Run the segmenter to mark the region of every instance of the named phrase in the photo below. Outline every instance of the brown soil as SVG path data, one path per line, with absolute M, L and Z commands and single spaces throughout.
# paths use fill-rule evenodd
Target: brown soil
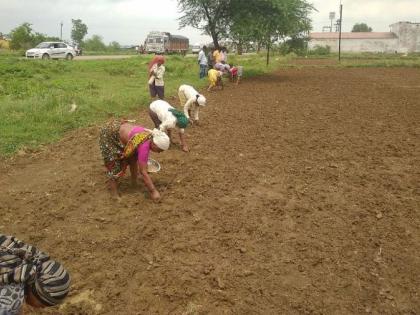
M 151 202 L 143 186 L 131 189 L 128 176 L 122 183 L 123 202 L 110 201 L 97 142 L 99 127 L 93 127 L 68 134 L 62 141 L 34 153 L 22 153 L 1 167 L 0 230 L 36 245 L 64 263 L 72 273 L 73 285 L 70 296 L 62 307 L 44 310 L 38 314 L 402 314 L 420 314 L 420 187 L 420 97 L 420 75 L 417 69 L 337 69 L 305 68 L 284 70 L 275 75 L 245 80 L 237 87 L 228 84 L 224 91 L 208 93 L 208 105 L 201 113 L 202 124 L 187 131 L 191 152 L 186 154 L 177 148 L 152 156 L 162 164 L 162 172 L 151 175 L 164 196 L 160 205 Z M 143 110 L 139 120 L 150 126 L 151 122 Z

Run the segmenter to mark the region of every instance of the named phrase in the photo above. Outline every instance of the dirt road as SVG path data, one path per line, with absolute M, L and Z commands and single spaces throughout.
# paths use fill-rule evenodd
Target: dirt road
M 187 155 L 174 146 L 170 151 L 152 156 L 162 163 L 163 170 L 152 177 L 164 195 L 160 205 L 150 202 L 143 186 L 131 189 L 128 177 L 122 182 L 123 202 L 112 202 L 104 185 L 104 175 L 97 143 L 99 127 L 95 126 L 68 134 L 63 140 L 41 151 L 20 156 L 0 167 L 0 194 L 1 230 L 37 245 L 65 264 L 73 276 L 73 287 L 70 297 L 61 309 L 44 310 L 38 314 L 366 314 L 420 314 L 420 231 L 420 140 L 420 77 L 416 69 L 337 69 L 306 68 L 285 70 L 274 75 L 246 80 L 238 87 L 229 85 L 224 91 L 206 94 L 209 105 L 201 112 L 202 125 L 186 129 L 191 151 Z M 152 126 L 144 110 L 138 120 Z

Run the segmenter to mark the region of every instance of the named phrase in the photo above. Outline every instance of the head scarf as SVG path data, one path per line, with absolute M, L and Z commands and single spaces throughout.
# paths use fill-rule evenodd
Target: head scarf
M 202 95 L 196 95 L 198 96 L 197 99 L 197 103 L 201 106 L 205 106 L 206 104 L 206 98 Z
M 158 64 L 163 64 L 165 63 L 165 59 L 164 56 L 160 55 L 155 55 L 151 61 L 149 62 L 148 66 L 148 70 L 150 71 L 154 64 L 160 63 Z
M 61 264 L 53 260 L 49 260 L 40 265 L 40 270 L 36 277 L 34 282 L 31 287 L 32 292 L 35 297 L 43 304 L 47 306 L 51 306 L 59 304 L 67 295 L 69 291 L 70 287 L 70 277 L 68 273 Z
M 45 305 L 55 305 L 61 302 L 65 298 L 69 291 L 70 287 L 70 277 L 66 270 L 57 262 L 51 260 L 49 256 L 30 245 L 28 245 L 13 237 L 0 234 L 0 289 L 12 285 L 19 285 L 28 288 L 41 303 Z
M 188 119 L 183 113 L 173 108 L 170 108 L 169 111 L 175 116 L 177 120 L 177 124 L 179 128 L 186 128 L 188 125 L 189 120 Z
M 169 148 L 170 144 L 170 140 L 168 136 L 165 132 L 161 131 L 160 130 L 155 128 L 156 129 L 153 129 L 151 133 L 152 135 L 152 140 L 154 144 L 162 150 L 166 150 Z

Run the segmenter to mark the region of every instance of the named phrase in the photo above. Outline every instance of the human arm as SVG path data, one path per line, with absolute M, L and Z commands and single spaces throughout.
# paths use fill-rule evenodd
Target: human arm
M 192 108 L 193 103 L 194 105 L 195 99 L 196 98 L 191 98 L 189 99 L 188 99 L 184 106 L 184 115 L 190 120 L 189 112 Z
M 152 200 L 156 202 L 160 200 L 160 196 L 161 197 L 159 192 L 156 188 L 148 172 L 147 171 L 147 163 L 139 163 L 140 174 L 141 174 L 145 185 L 149 192 Z
M 195 107 L 194 114 L 194 122 L 197 123 L 198 123 L 199 118 L 199 114 L 200 106 L 196 105 Z
M 137 184 L 138 170 L 138 165 L 136 160 L 135 155 L 134 156 L 130 158 L 129 163 L 130 169 L 131 181 L 131 185 L 134 186 Z
M 189 149 L 186 142 L 185 136 L 184 129 L 180 129 L 179 132 L 179 134 L 181 146 L 182 151 L 187 152 L 189 151 Z

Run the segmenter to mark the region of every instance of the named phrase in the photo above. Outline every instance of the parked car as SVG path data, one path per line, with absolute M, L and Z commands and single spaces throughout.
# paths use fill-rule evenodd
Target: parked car
M 26 51 L 26 58 L 59 59 L 63 59 L 72 60 L 76 54 L 74 48 L 70 46 L 63 42 L 42 42 L 34 48 L 30 49 Z

